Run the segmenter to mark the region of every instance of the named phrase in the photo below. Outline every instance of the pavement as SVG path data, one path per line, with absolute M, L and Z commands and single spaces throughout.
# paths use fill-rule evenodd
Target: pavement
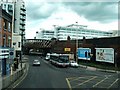
M 97 68 L 88 66 L 83 65 L 79 65 L 79 67 L 84 68 L 87 70 L 96 71 L 108 72 L 113 73 L 120 73 L 120 71 L 114 70 L 110 70 Z
M 0 89 L 2 89 L 3 85 L 2 87 L 3 81 L 4 80 L 8 78 L 10 78 L 10 75 L 7 75 L 2 77 L 1 72 L 0 74 Z M 24 57 L 22 61 L 22 69 L 25 68 L 26 63 L 28 58 L 26 58 Z M 20 71 L 21 69 L 21 63 L 19 63 L 18 67 L 19 68 L 14 71 L 12 71 L 12 75 L 13 75 Z M 15 81 L 11 83 L 11 86 L 10 84 L 8 88 L 12 86 L 12 83 L 13 85 Z M 20 77 L 19 76 L 19 78 L 20 78 Z
M 23 67 L 26 67 L 23 69 L 24 71 L 21 77 L 20 77 L 7 88 L 12 88 L 12 89 L 16 87 L 20 82 L 21 84 L 21 81 L 23 81 L 27 75 L 29 66 L 28 65 L 27 63 L 23 63 Z M 27 67 L 24 66 L 25 64 L 26 66 Z

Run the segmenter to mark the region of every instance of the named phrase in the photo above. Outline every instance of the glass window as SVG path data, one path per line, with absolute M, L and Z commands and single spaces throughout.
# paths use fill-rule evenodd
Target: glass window
M 4 8 L 5 10 L 6 6 L 4 3 Z
M 8 40 L 8 47 L 11 47 L 11 37 L 9 35 Z
M 18 42 L 18 46 L 20 49 L 20 44 L 22 43 Z
M 3 47 L 6 47 L 6 35 L 4 35 L 3 38 Z
M 3 4 L 1 4 L 2 9 L 3 8 Z
M 8 23 L 8 30 L 10 33 L 11 29 L 11 25 L 12 24 Z
M 8 10 L 12 10 L 12 5 L 8 5 Z
M 1 23 L 0 22 L 0 31 L 2 27 Z M 1 18 L 0 16 L 0 20 L 1 22 Z
M 7 28 L 7 20 L 4 19 L 4 25 L 3 26 L 5 31 Z

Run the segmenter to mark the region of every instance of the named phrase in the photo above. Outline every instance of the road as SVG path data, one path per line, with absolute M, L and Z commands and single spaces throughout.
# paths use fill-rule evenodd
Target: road
M 44 58 L 40 58 L 39 56 L 28 56 L 29 64 L 29 68 L 28 73 L 26 77 L 16 88 L 55 88 L 53 89 L 62 88 L 67 88 L 71 90 L 74 88 L 108 88 L 106 89 L 113 88 L 118 88 L 119 85 L 117 84 L 120 84 L 119 82 L 119 78 L 118 74 L 114 73 L 103 72 L 97 71 L 93 71 L 87 70 L 83 68 L 74 68 L 70 67 L 66 68 L 59 68 L 52 65 L 47 61 L 44 60 Z M 32 63 L 34 59 L 39 59 L 41 62 L 41 66 L 32 66 Z

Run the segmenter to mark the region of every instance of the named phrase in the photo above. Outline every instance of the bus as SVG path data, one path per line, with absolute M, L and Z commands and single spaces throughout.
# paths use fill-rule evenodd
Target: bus
M 58 67 L 68 67 L 69 65 L 69 56 L 68 55 L 60 54 L 50 54 L 50 60 L 51 64 L 52 64 Z

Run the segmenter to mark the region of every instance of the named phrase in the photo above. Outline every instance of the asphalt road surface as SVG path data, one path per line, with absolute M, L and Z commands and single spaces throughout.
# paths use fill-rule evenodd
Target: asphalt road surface
M 64 68 L 59 68 L 54 66 L 49 63 L 49 61 L 45 61 L 43 56 L 41 59 L 39 56 L 28 56 L 29 64 L 29 68 L 28 73 L 26 77 L 16 88 L 50 88 L 54 89 L 63 88 L 68 88 L 66 89 L 71 90 L 75 88 L 104 88 L 111 89 L 118 88 L 120 84 L 120 79 L 119 81 L 120 75 L 116 73 L 101 72 L 99 71 L 93 71 L 87 70 L 83 68 L 74 68 L 70 67 Z M 34 59 L 36 59 L 40 60 L 41 64 L 41 66 L 32 66 L 32 63 Z

